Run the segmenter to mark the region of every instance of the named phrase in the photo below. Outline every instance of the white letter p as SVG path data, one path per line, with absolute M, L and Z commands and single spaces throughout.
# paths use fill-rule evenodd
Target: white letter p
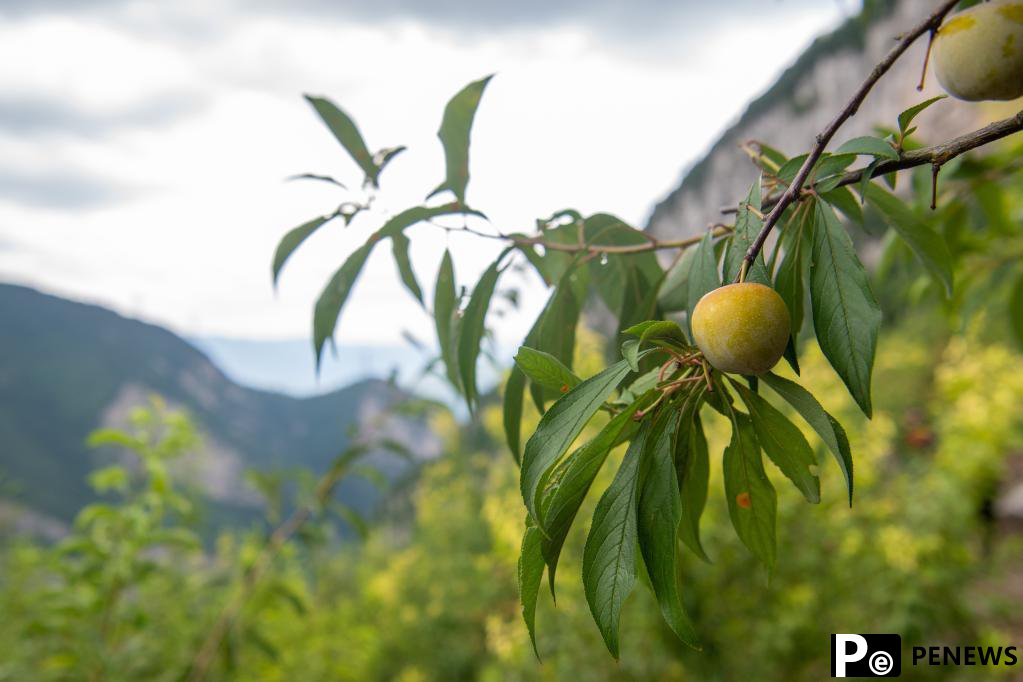
M 863 636 L 856 634 L 835 634 L 834 669 L 834 673 L 835 677 L 846 677 L 846 663 L 855 662 L 862 659 L 866 656 L 868 649 L 868 644 L 866 640 Z M 847 643 L 855 643 L 855 649 L 851 654 L 847 650 Z

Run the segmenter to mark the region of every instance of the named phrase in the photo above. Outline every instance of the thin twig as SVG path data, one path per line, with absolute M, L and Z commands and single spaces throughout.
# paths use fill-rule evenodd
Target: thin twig
M 282 548 L 308 519 L 313 515 L 314 509 L 308 504 L 297 508 L 271 535 L 255 560 L 244 575 L 241 588 L 222 610 L 207 635 L 194 659 L 187 676 L 188 682 L 199 682 L 205 679 L 211 665 L 224 639 L 235 625 L 242 609 Z M 322 506 L 329 500 L 335 488 L 347 471 L 347 467 L 332 467 L 319 481 L 316 493 L 317 503 Z
M 944 0 L 936 11 L 915 28 L 902 36 L 899 42 L 871 72 L 839 113 L 817 137 L 814 145 L 793 181 L 780 197 L 766 218 L 763 226 L 744 256 L 744 261 L 751 265 L 760 252 L 769 234 L 787 208 L 799 198 L 804 182 L 830 141 L 845 122 L 854 115 L 872 88 L 877 82 L 919 37 L 939 27 L 946 14 L 952 10 L 959 0 Z
M 582 244 L 564 243 L 548 241 L 543 234 L 528 236 L 519 234 L 489 233 L 467 227 L 452 227 L 439 224 L 429 220 L 429 224 L 449 232 L 462 232 L 485 238 L 509 242 L 519 246 L 541 246 L 545 249 L 570 253 L 585 253 L 589 255 L 614 254 L 635 254 L 662 250 L 683 249 L 696 244 L 702 240 L 703 234 L 679 240 L 662 241 L 646 235 L 647 241 L 641 244 L 623 245 Z M 719 237 L 731 233 L 733 227 L 720 224 L 716 224 L 710 227 L 712 237 Z

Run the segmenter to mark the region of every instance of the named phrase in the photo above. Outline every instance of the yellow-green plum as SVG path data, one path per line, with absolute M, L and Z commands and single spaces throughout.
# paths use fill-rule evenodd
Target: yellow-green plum
M 770 287 L 756 283 L 736 283 L 713 290 L 702 297 L 693 310 L 691 323 L 695 342 L 709 363 L 720 371 L 750 375 L 758 375 L 769 371 L 784 354 L 791 332 L 789 311 L 779 294 Z
M 1023 2 L 1007 0 L 992 0 L 974 6 L 950 17 L 937 32 L 933 46 L 932 57 L 937 77 L 943 88 L 952 96 L 966 101 L 997 100 L 1011 100 L 1023 96 Z

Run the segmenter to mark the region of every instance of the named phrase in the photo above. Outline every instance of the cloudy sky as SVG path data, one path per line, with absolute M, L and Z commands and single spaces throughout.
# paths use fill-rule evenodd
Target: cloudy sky
M 307 337 L 313 301 L 329 275 L 385 214 L 419 202 L 443 177 L 443 157 L 435 134 L 445 100 L 468 81 L 496 71 L 480 108 L 473 139 L 470 200 L 504 230 L 526 230 L 535 218 L 565 207 L 609 211 L 641 226 L 654 203 L 678 182 L 681 172 L 815 37 L 853 10 L 854 0 L 741 0 L 722 3 L 680 0 L 519 0 L 342 0 L 191 0 L 143 1 L 3 0 L 0 4 L 0 281 L 23 283 L 73 298 L 98 302 L 187 334 L 277 339 Z M 339 224 L 315 236 L 287 265 L 275 295 L 268 265 L 276 242 L 287 229 L 334 208 L 344 198 L 329 187 L 282 181 L 293 172 L 330 173 L 356 187 L 359 173 L 300 96 L 303 92 L 329 96 L 356 118 L 371 148 L 404 144 L 411 148 L 384 173 L 378 214 L 344 231 Z M 428 337 L 429 321 L 399 285 L 388 249 L 379 249 L 367 267 L 339 329 L 344 343 L 397 342 L 403 328 Z M 445 243 L 453 247 L 460 281 L 471 285 L 495 247 L 421 227 L 411 232 L 414 264 L 429 287 Z M 534 291 L 522 313 L 499 324 L 508 341 L 522 333 L 539 298 Z

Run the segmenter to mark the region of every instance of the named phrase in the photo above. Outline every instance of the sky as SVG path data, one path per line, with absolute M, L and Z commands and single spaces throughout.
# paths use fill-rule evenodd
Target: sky
M 0 4 L 0 281 L 26 284 L 69 298 L 96 302 L 187 335 L 255 339 L 308 338 L 313 303 L 332 272 L 389 214 L 419 203 L 443 177 L 443 155 L 436 133 L 445 101 L 468 81 L 496 72 L 480 105 L 473 134 L 468 200 L 503 231 L 529 230 L 535 219 L 563 208 L 611 212 L 640 227 L 657 201 L 678 184 L 682 172 L 811 41 L 855 9 L 853 0 L 740 0 L 724 3 L 669 0 L 524 0 L 514 3 L 485 0 L 292 0 L 190 0 L 135 2 L 128 0 L 3 0 Z M 290 228 L 333 209 L 348 197 L 329 185 L 284 181 L 301 172 L 327 173 L 357 188 L 361 174 L 301 97 L 303 93 L 327 96 L 355 117 L 371 149 L 404 144 L 410 148 L 385 171 L 374 212 L 344 229 L 339 221 L 320 231 L 286 264 L 276 293 L 269 274 L 276 241 Z M 341 343 L 400 344 L 403 330 L 430 339 L 431 320 L 399 283 L 389 248 L 380 248 L 367 265 L 337 329 Z M 422 226 L 412 229 L 412 261 L 428 291 L 445 245 L 453 250 L 459 283 L 471 286 L 499 245 Z M 492 321 L 502 344 L 521 340 L 543 297 L 537 281 L 524 281 L 522 310 Z

